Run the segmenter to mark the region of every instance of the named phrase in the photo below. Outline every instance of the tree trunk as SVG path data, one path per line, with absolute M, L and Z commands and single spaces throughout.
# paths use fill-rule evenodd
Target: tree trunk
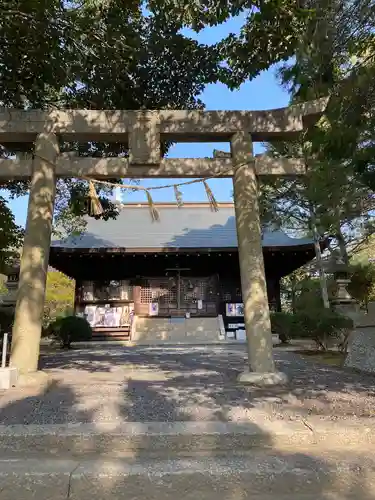
M 315 220 L 315 216 L 313 215 L 313 211 L 311 211 L 311 222 L 313 234 L 314 242 L 315 253 L 318 271 L 319 273 L 320 285 L 322 297 L 324 308 L 329 309 L 330 307 L 327 282 L 326 275 L 324 270 L 321 250 L 320 245 L 320 240 L 319 233 L 316 226 Z
M 296 281 L 295 276 L 292 276 L 291 279 L 291 301 L 292 313 L 295 314 L 296 312 Z
M 340 252 L 340 256 L 346 265 L 348 265 L 349 261 L 349 257 L 347 251 L 346 242 L 344 237 L 340 229 L 339 228 L 335 235 L 336 239 L 337 239 Z

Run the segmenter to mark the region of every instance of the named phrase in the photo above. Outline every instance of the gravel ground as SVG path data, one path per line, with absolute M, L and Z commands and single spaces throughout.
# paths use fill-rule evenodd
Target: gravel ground
M 205 420 L 234 421 L 259 418 L 259 413 L 270 419 L 287 419 L 306 418 L 311 415 L 323 419 L 355 419 L 375 416 L 375 398 L 374 377 L 312 363 L 291 352 L 275 351 L 278 369 L 288 374 L 290 382 L 287 386 L 262 389 L 240 386 L 235 379 L 246 363 L 246 351 L 244 346 L 233 347 L 129 348 L 121 346 L 104 347 L 41 355 L 41 368 L 49 373 L 52 380 L 47 389 L 14 389 L 0 395 L 0 424 L 46 424 L 76 422 L 149 421 L 186 421 Z

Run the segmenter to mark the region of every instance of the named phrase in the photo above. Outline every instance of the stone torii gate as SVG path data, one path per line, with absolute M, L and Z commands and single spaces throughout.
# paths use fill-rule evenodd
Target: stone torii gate
M 177 177 L 233 177 L 243 301 L 249 360 L 249 370 L 240 375 L 239 381 L 251 383 L 275 383 L 284 381 L 283 375 L 276 372 L 272 352 L 272 341 L 262 248 L 258 201 L 258 177 L 272 175 L 300 175 L 304 173 L 304 163 L 298 159 L 274 159 L 263 155 L 253 156 L 253 141 L 287 140 L 293 138 L 307 126 L 315 122 L 324 111 L 327 100 L 320 100 L 289 107 L 266 111 L 93 111 L 89 110 L 39 111 L 0 110 L 0 143 L 14 149 L 34 145 L 33 159 L 0 159 L 0 178 L 6 180 L 31 178 L 31 185 L 12 341 L 11 366 L 17 368 L 20 375 L 37 374 L 39 350 L 55 196 L 56 177 L 128 178 Z M 231 158 L 193 159 L 161 159 L 160 141 L 187 142 L 231 142 Z M 92 141 L 128 143 L 129 158 L 85 158 L 59 153 L 59 141 L 87 142 Z

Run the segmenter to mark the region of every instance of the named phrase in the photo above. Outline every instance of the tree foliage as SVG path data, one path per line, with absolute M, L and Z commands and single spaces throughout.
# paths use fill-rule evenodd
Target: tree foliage
M 284 309 L 294 314 L 298 312 L 312 309 L 317 310 L 324 307 L 319 280 L 314 274 L 310 272 L 307 266 L 303 268 L 298 269 L 289 275 L 282 278 L 281 283 L 281 293 L 284 299 Z M 328 294 L 330 299 L 334 295 L 336 288 L 336 284 L 330 275 L 327 281 Z
M 348 289 L 351 296 L 364 306 L 367 306 L 368 302 L 375 300 L 375 264 L 365 259 L 359 259 L 354 257 L 351 262 L 350 269 L 350 276 L 351 280 Z
M 295 58 L 281 69 L 280 75 L 283 82 L 291 92 L 294 100 L 304 100 L 328 94 L 330 99 L 325 122 L 325 133 L 314 141 L 313 145 L 326 160 L 349 166 L 360 174 L 364 182 L 374 191 L 375 185 L 374 155 L 375 151 L 374 133 L 375 127 L 375 29 L 375 6 L 371 0 L 321 0 L 306 2 L 314 6 L 316 14 L 309 24 L 296 48 Z
M 218 54 L 220 62 L 220 79 L 230 87 L 235 88 L 249 78 L 254 78 L 263 70 L 280 61 L 285 60 L 294 55 L 297 46 L 309 22 L 314 18 L 315 10 L 312 6 L 305 6 L 306 2 L 285 0 L 256 0 L 252 1 L 234 0 L 205 0 L 201 1 L 177 0 L 150 0 L 148 6 L 158 19 L 165 21 L 172 18 L 177 19 L 182 27 L 187 26 L 198 32 L 207 26 L 215 26 L 224 22 L 232 16 L 241 16 L 243 24 L 238 34 L 232 33 L 225 37 L 214 47 Z
M 324 157 L 324 141 L 321 150 L 313 146 L 314 142 L 327 134 L 326 129 L 316 127 L 300 138 L 292 142 L 269 145 L 268 152 L 274 156 L 290 156 L 303 158 L 306 170 L 306 175 L 292 179 L 284 178 L 265 179 L 262 183 L 261 196 L 261 205 L 264 220 L 272 220 L 280 225 L 304 234 L 313 235 L 315 228 L 319 238 L 330 238 L 330 250 L 348 262 L 348 250 L 369 236 L 374 230 L 372 211 L 375 207 L 375 199 L 369 187 L 363 182 L 363 178 L 354 170 L 353 165 Z
M 45 301 L 43 322 L 45 327 L 50 323 L 59 317 L 63 317 L 73 312 L 75 291 L 75 282 L 60 272 L 50 270 L 47 275 L 46 294 Z
M 151 109 L 164 108 L 185 109 L 202 108 L 203 104 L 199 98 L 205 84 L 217 80 L 217 51 L 179 33 L 180 23 L 174 18 L 164 19 L 142 13 L 143 2 L 115 0 L 110 1 L 90 0 L 63 2 L 59 0 L 6 0 L 0 6 L 0 106 L 25 109 L 32 108 L 49 109 L 53 108 L 120 109 Z M 82 215 L 87 214 L 87 183 L 76 179 L 60 180 L 58 182 L 55 216 L 59 226 L 70 231 L 82 229 Z M 62 151 L 74 151 L 81 156 L 127 156 L 127 145 L 120 143 L 70 143 L 61 145 Z M 108 198 L 111 190 L 102 187 L 99 192 L 104 210 L 103 218 L 116 217 L 118 211 Z M 32 151 L 33 144 L 3 143 L 0 147 L 2 155 Z M 0 186 L 14 196 L 27 194 L 29 182 L 5 182 Z
M 348 165 L 361 175 L 363 181 L 374 191 L 375 185 L 375 8 L 373 0 L 276 0 L 246 1 L 238 0 L 202 1 L 150 0 L 150 7 L 164 19 L 178 15 L 179 22 L 198 31 L 206 26 L 220 24 L 232 15 L 241 15 L 243 24 L 239 34 L 231 34 L 216 45 L 219 61 L 219 78 L 233 89 L 248 79 L 253 78 L 276 63 L 284 62 L 280 72 L 281 81 L 288 88 L 294 101 L 313 99 L 322 96 L 330 96 L 326 122 L 326 132 L 321 137 L 315 136 L 312 146 L 320 152 L 321 158 L 342 165 Z
M 374 233 L 373 219 L 375 178 L 374 161 L 374 105 L 375 47 L 374 43 L 375 9 L 373 3 L 366 0 L 319 0 L 305 2 L 305 7 L 314 9 L 314 15 L 309 18 L 301 37 L 295 47 L 294 58 L 286 62 L 279 71 L 281 82 L 290 91 L 293 103 L 328 95 L 330 99 L 326 114 L 317 125 L 291 144 L 271 145 L 270 153 L 299 156 L 305 159 L 307 174 L 303 180 L 277 180 L 265 186 L 263 200 L 264 213 L 278 217 L 280 223 L 305 232 L 315 228 L 319 235 L 331 237 L 330 250 L 349 264 L 350 253 Z M 369 295 L 369 266 L 350 268 L 353 281 L 353 290 L 358 299 L 362 300 Z
M 17 251 L 21 244 L 23 239 L 23 229 L 18 226 L 15 222 L 15 217 L 10 209 L 6 200 L 4 197 L 0 196 L 0 273 L 5 274 L 10 263 L 17 255 Z

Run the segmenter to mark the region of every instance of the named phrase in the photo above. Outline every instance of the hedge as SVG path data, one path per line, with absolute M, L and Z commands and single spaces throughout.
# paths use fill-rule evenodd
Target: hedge
M 278 334 L 281 341 L 286 343 L 289 339 L 298 338 L 309 338 L 315 341 L 319 348 L 327 349 L 329 344 L 333 340 L 338 340 L 349 331 L 353 328 L 353 321 L 349 318 L 338 313 L 330 309 L 320 308 L 301 311 L 294 314 L 285 312 L 277 312 L 271 314 L 271 323 L 273 333 Z

